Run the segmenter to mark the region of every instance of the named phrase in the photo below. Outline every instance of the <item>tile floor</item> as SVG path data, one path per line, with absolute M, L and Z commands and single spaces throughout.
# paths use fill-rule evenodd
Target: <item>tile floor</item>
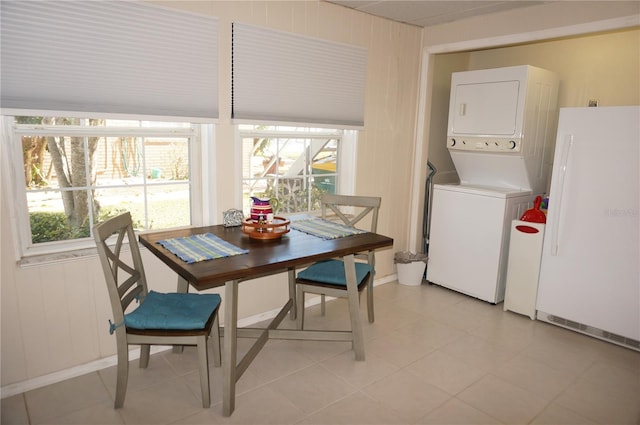
M 229 418 L 221 417 L 221 369 L 211 367 L 212 405 L 208 410 L 201 407 L 199 380 L 194 349 L 187 349 L 182 355 L 166 351 L 153 356 L 148 369 L 142 370 L 132 364 L 124 409 L 113 410 L 115 368 L 109 368 L 2 400 L 1 424 L 375 424 L 640 424 L 640 353 L 503 310 L 502 305 L 494 306 L 436 286 L 406 287 L 393 282 L 376 287 L 376 323 L 365 324 L 366 344 L 366 362 L 356 362 L 349 343 L 282 341 L 270 341 L 238 382 L 235 413 Z M 346 303 L 337 299 L 329 303 L 326 316 L 321 318 L 317 306 L 307 309 L 308 327 L 322 326 L 338 329 L 348 323 Z M 246 342 L 239 347 L 246 350 Z

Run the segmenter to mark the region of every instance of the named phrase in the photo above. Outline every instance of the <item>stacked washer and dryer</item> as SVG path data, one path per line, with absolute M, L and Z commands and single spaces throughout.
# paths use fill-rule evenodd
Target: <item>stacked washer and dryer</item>
M 504 300 L 510 227 L 512 219 L 517 219 L 531 206 L 535 196 L 543 194 L 547 191 L 551 170 L 558 113 L 557 104 L 559 81 L 555 73 L 539 68 L 526 65 L 510 67 L 452 73 L 448 126 L 447 146 L 460 180 L 459 184 L 434 184 L 430 217 L 429 260 L 427 271 L 428 281 L 494 304 Z

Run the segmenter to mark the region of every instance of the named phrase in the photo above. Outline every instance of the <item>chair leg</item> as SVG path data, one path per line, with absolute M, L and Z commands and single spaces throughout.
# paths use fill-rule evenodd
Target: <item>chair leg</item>
M 305 300 L 305 293 L 303 289 L 299 287 L 296 290 L 296 324 L 298 330 L 302 330 L 304 326 L 304 322 Z
M 214 362 L 214 366 L 219 367 L 221 366 L 221 350 L 220 335 L 219 318 L 218 314 L 216 314 L 212 328 L 211 334 L 211 338 L 214 352 L 213 355 Z
M 367 302 L 368 320 L 370 323 L 374 323 L 375 318 L 374 313 L 374 308 L 373 287 L 373 283 L 371 277 L 370 279 L 367 286 Z
M 207 346 L 207 339 L 206 335 L 198 337 L 197 349 L 198 353 L 198 360 L 200 377 L 202 400 L 202 404 L 204 408 L 210 408 L 210 391 L 209 376 Z
M 142 344 L 140 347 L 140 352 L 139 367 L 142 368 L 147 368 L 148 366 L 150 355 L 150 345 L 148 344 Z
M 321 294 L 321 315 L 324 316 L 325 316 L 326 312 L 326 307 L 325 294 Z
M 116 388 L 114 408 L 119 408 L 123 407 L 127 387 L 128 377 L 129 358 L 128 357 L 128 346 L 125 340 L 124 342 L 117 344 L 117 373 Z
M 179 276 L 178 275 L 177 282 L 177 292 L 180 293 L 188 293 L 189 291 L 189 284 L 183 277 Z M 180 345 L 174 345 L 172 351 L 176 354 L 182 353 L 184 350 L 184 346 Z

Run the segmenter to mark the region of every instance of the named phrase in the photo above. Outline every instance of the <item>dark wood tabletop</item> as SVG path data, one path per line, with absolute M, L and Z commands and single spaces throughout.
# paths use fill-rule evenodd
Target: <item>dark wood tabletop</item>
M 301 266 L 317 261 L 368 250 L 393 246 L 393 239 L 385 236 L 373 233 L 366 233 L 330 240 L 325 240 L 293 229 L 278 239 L 268 240 L 254 239 L 243 233 L 240 227 L 227 227 L 218 225 L 146 232 L 139 235 L 139 242 L 198 290 L 222 286 L 229 280 L 243 280 L 282 271 L 295 266 Z M 188 264 L 156 242 L 166 239 L 210 233 L 242 249 L 247 249 L 250 253 Z

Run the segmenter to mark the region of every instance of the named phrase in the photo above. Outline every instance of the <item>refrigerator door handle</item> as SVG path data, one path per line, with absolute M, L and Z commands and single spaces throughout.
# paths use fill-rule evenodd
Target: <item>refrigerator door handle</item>
M 556 212 L 551 231 L 551 255 L 556 257 L 559 246 L 559 240 L 558 242 L 560 227 L 560 220 L 562 209 L 562 201 L 564 192 L 565 180 L 570 152 L 571 147 L 573 143 L 573 135 L 566 135 L 564 144 L 563 144 L 561 153 L 560 162 L 558 169 L 560 172 L 558 178 L 558 184 L 559 192 L 553 202 L 557 205 Z

